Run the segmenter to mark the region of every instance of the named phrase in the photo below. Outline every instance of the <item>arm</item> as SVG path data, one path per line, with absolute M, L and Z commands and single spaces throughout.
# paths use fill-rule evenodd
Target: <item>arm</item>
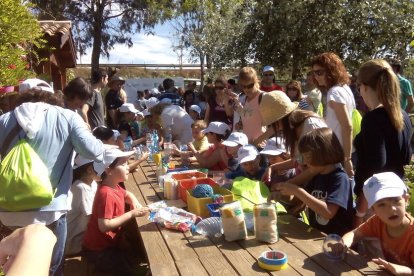
M 274 131 L 273 127 L 268 127 L 266 131 L 254 140 L 253 143 L 255 146 L 259 145 L 259 144 L 268 139 L 273 135 L 274 135 Z
M 344 164 L 345 170 L 350 177 L 354 175 L 351 158 L 352 150 L 352 123 L 349 118 L 347 110 L 345 105 L 341 103 L 330 101 L 329 104 L 334 111 L 339 122 L 341 127 L 343 147 L 345 157 Z
M 137 160 L 134 160 L 134 161 L 128 164 L 129 172 L 134 172 L 137 168 L 139 165 L 141 163 L 147 159 L 149 155 L 149 153 L 148 152 L 145 152 L 141 154 L 143 155 Z
M 84 104 L 81 109 L 81 112 L 79 113 L 82 118 L 86 123 L 89 127 L 90 129 L 90 125 L 89 123 L 87 114 L 89 110 L 89 106 L 88 104 Z
M 393 263 L 387 261 L 381 258 L 374 258 L 372 261 L 379 265 L 380 268 L 388 270 L 390 272 L 395 275 L 405 275 L 410 276 L 414 275 L 414 270 L 407 266 L 400 265 Z
M 206 124 L 209 124 L 210 116 L 210 106 L 208 102 L 206 105 L 206 108 L 204 120 Z
M 206 158 L 204 153 L 195 153 L 195 156 L 197 160 L 201 167 L 208 168 L 212 167 L 213 166 L 222 160 L 221 157 L 221 153 L 220 153 L 222 149 L 216 149 L 213 153 Z
M 314 177 L 319 173 L 315 172 L 314 172 L 309 169 L 306 169 L 298 175 L 290 179 L 289 178 L 289 183 L 300 186 L 304 186 L 307 183 Z M 272 191 L 276 191 L 277 187 L 277 183 L 276 185 L 272 185 L 271 189 Z
M 130 205 L 131 209 L 139 208 L 142 207 L 138 200 L 135 196 L 135 195 L 128 191 L 126 191 L 125 199 L 126 203 Z
M 225 97 L 224 104 L 225 111 L 227 116 L 232 118 L 234 113 L 234 111 L 233 107 L 231 103 L 232 102 L 228 95 L 227 96 L 227 92 L 224 96 Z
M 35 270 L 36 275 L 48 275 L 53 249 L 57 239 L 56 238 L 52 231 L 43 225 L 37 224 L 32 224 L 23 228 L 19 228 L 0 242 L 0 265 L 3 266 L 3 272 L 9 276 L 24 275 L 32 275 Z
M 414 99 L 413 95 L 407 95 L 407 106 L 405 110 L 408 113 L 410 113 L 412 110 L 414 106 Z
M 121 226 L 126 222 L 131 219 L 135 217 L 141 216 L 145 216 L 149 211 L 150 210 L 146 207 L 139 207 L 141 208 L 136 208 L 118 217 L 110 219 L 103 219 L 99 218 L 98 221 L 98 226 L 100 231 L 104 233 L 117 228 Z

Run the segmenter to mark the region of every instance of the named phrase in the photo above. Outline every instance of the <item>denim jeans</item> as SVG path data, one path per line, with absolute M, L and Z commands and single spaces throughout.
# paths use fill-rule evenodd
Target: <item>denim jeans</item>
M 66 214 L 61 216 L 58 220 L 47 226 L 54 233 L 57 238 L 57 241 L 54 247 L 52 256 L 51 265 L 49 271 L 49 276 L 63 276 L 64 260 L 65 262 L 64 253 L 65 245 L 67 234 L 67 225 Z

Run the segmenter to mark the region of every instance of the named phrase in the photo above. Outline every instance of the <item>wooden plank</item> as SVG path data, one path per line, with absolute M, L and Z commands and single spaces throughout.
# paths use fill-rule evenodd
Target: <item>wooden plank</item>
M 202 264 L 199 259 L 193 259 L 191 260 L 179 260 L 175 262 L 181 275 L 184 276 L 192 276 L 196 275 L 199 276 L 208 275 Z M 204 269 L 199 269 L 202 268 Z
M 290 242 L 300 242 L 304 240 L 325 238 L 325 235 L 320 232 L 320 231 L 309 226 L 304 223 L 296 218 L 290 215 L 279 215 L 278 218 L 278 231 L 280 236 L 281 236 Z

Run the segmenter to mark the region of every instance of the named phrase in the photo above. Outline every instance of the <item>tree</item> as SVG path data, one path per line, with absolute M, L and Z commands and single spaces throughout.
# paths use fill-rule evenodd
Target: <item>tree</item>
M 33 75 L 33 72 L 28 70 L 30 60 L 27 60 L 27 56 L 34 55 L 31 51 L 32 47 L 39 46 L 41 45 L 40 38 L 42 34 L 39 24 L 28 9 L 28 7 L 15 0 L 2 0 L 0 3 L 0 86 L 5 86 L 9 85 L 13 86 L 18 84 L 18 81 Z
M 174 1 L 160 0 L 85 0 L 81 1 L 61 0 L 31 0 L 37 6 L 40 18 L 46 19 L 50 19 L 51 15 L 47 11 L 52 9 L 55 13 L 57 19 L 66 18 L 70 19 L 74 25 L 73 31 L 77 47 L 81 55 L 85 53 L 86 49 L 92 47 L 91 70 L 95 70 L 99 68 L 99 60 L 101 55 L 109 56 L 111 50 L 116 43 L 126 44 L 130 47 L 133 45 L 132 34 L 144 30 L 149 31 L 156 23 L 161 22 L 171 17 L 172 13 L 172 9 L 175 5 Z

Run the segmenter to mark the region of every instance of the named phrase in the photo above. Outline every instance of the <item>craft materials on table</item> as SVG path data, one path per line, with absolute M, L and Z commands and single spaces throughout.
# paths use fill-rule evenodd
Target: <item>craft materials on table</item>
M 262 253 L 258 259 L 258 266 L 266 270 L 272 271 L 285 269 L 288 265 L 288 258 L 286 253 L 280 251 L 273 250 L 269 251 L 266 251 Z
M 222 222 L 224 234 L 227 241 L 232 241 L 245 239 L 247 236 L 247 232 L 245 222 L 244 214 L 241 205 L 239 201 L 233 201 L 233 202 L 225 204 L 220 209 L 220 213 L 222 218 Z
M 258 241 L 269 243 L 274 243 L 278 241 L 277 222 L 277 218 L 276 207 L 274 203 L 264 203 L 260 204 L 256 204 L 253 209 L 254 217 L 254 222 L 255 236 Z
M 193 228 L 195 224 L 199 222 L 201 218 L 193 214 L 181 209 L 174 207 L 161 207 L 150 212 L 149 220 L 158 224 L 168 229 L 177 230 L 181 232 L 185 232 Z

